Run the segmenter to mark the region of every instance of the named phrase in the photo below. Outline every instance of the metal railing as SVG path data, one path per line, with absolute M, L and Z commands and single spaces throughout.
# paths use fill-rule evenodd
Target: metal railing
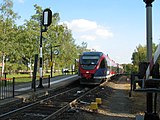
M 15 84 L 14 86 L 15 82 L 15 78 L 14 77 L 12 78 L 0 78 L 0 100 L 2 100 L 6 98 L 14 97 L 14 92 Z
M 36 85 L 37 85 L 39 81 L 36 80 L 34 84 L 33 85 L 33 81 L 28 83 L 18 83 L 17 85 L 17 81 L 20 79 L 28 78 L 26 79 L 32 79 L 32 77 L 18 77 L 14 78 L 16 77 L 10 78 L 6 78 L 7 77 L 3 78 L 0 78 L 0 100 L 5 100 L 3 99 L 15 97 L 15 94 L 21 94 L 19 93 L 20 92 L 16 93 L 17 89 L 18 89 L 20 88 L 18 87 L 23 85 L 23 87 L 30 87 L 30 90 L 34 90 L 34 93 L 37 89 L 38 90 Z M 50 88 L 50 75 L 46 75 L 48 76 L 43 76 L 43 81 L 46 87 Z M 39 76 L 35 76 L 38 78 L 39 78 Z

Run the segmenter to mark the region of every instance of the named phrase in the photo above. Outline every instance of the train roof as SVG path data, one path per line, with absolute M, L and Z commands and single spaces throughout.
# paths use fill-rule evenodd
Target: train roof
M 87 55 L 85 56 L 90 55 L 102 56 L 104 54 L 101 52 L 85 52 L 81 55 Z

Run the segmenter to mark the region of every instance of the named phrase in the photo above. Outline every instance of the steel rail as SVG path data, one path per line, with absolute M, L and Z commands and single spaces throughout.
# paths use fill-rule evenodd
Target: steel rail
M 44 99 L 38 101 L 30 104 L 22 107 L 8 112 L 0 115 L 0 118 L 4 117 L 8 115 L 13 114 L 20 111 L 20 110 L 24 110 L 37 104 L 42 103 L 40 102 L 45 101 L 53 98 L 66 93 L 78 88 L 78 87 L 71 89 L 64 92 L 59 93 L 53 96 L 48 97 Z
M 62 108 L 58 110 L 52 114 L 42 120 L 47 120 L 54 119 L 59 115 L 63 113 L 63 112 L 68 110 L 72 105 L 76 103 L 76 101 L 80 100 L 82 98 L 96 89 L 100 86 L 102 86 L 104 83 L 100 84 L 99 86 L 95 87 L 92 89 L 91 89 L 82 95 L 72 101 L 66 105 Z

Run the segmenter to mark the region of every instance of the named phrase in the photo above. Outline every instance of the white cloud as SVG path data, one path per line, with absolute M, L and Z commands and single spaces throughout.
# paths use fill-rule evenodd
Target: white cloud
M 99 36 L 104 37 L 113 37 L 113 33 L 112 33 L 105 28 L 101 27 L 100 27 L 96 30 L 96 34 Z
M 95 21 L 91 21 L 84 19 L 76 19 L 74 20 L 70 21 L 72 22 L 65 21 L 67 22 L 63 22 L 70 28 L 68 29 L 71 29 L 73 34 L 76 40 L 77 39 L 85 41 L 83 40 L 87 41 L 90 40 L 90 41 L 102 39 L 101 40 L 105 39 L 103 40 L 105 40 L 111 37 L 113 37 L 113 33 L 105 27 L 97 24 Z
M 91 21 L 83 19 L 78 19 L 74 20 L 70 21 L 72 22 L 68 22 L 69 28 L 76 31 L 83 32 L 84 32 L 98 28 L 97 27 L 97 26 L 96 22 Z
M 81 38 L 80 39 L 84 40 L 88 40 L 93 41 L 96 39 L 96 36 L 90 35 L 83 35 L 79 37 Z
M 108 27 L 98 24 L 97 22 L 84 19 L 77 19 L 70 21 L 66 21 L 62 23 L 59 24 L 61 24 L 65 23 L 68 27 L 70 29 L 71 29 L 73 36 L 77 43 L 80 44 L 83 42 L 87 42 L 87 48 L 93 50 L 100 51 L 104 51 L 102 52 L 106 51 L 106 48 L 104 48 L 104 45 L 106 45 L 111 42 L 112 37 L 114 36 L 113 34 Z

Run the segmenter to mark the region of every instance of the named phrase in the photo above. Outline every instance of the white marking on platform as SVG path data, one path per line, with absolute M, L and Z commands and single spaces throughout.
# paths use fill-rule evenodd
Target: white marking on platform
M 50 82 L 50 85 L 61 82 L 62 81 L 76 77 L 78 75 L 74 75 L 72 76 L 71 76 L 57 80 Z M 31 86 L 23 88 L 21 88 L 14 90 L 18 92 L 19 90 L 19 92 L 22 91 L 30 90 L 31 88 Z M 47 83 L 43 84 L 44 86 L 49 84 Z M 38 87 L 38 86 L 37 85 L 37 87 Z
M 30 90 L 32 88 L 30 87 L 26 87 L 24 88 L 16 89 L 15 91 L 19 92 L 22 91 Z
M 66 78 L 62 78 L 62 79 L 50 82 L 52 84 L 57 83 L 68 79 L 78 76 L 76 75 L 72 76 Z M 48 85 L 48 83 L 46 83 L 43 85 Z

